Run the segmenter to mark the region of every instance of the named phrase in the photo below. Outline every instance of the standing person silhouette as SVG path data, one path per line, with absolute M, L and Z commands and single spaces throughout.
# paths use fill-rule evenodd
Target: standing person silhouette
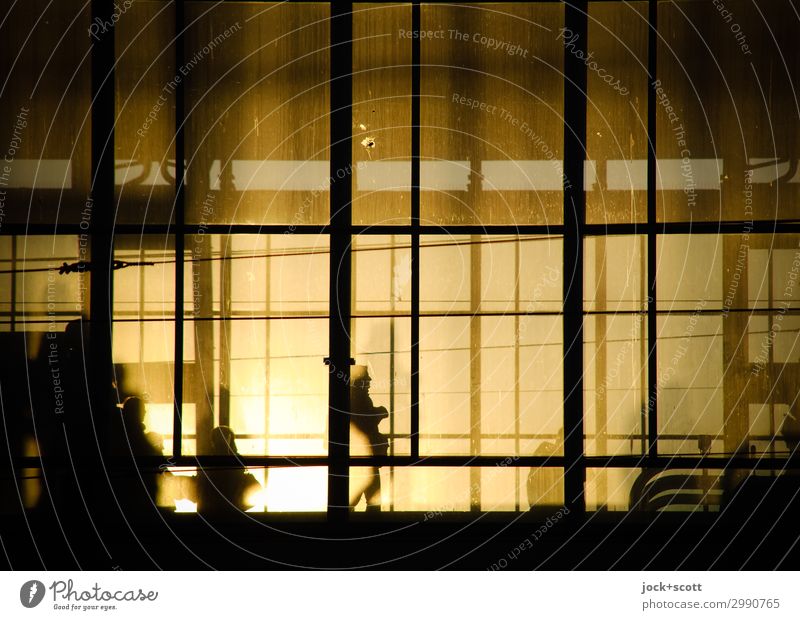
M 369 394 L 371 382 L 367 367 L 356 365 L 351 368 L 350 383 L 350 454 L 354 456 L 363 456 L 367 455 L 384 456 L 388 453 L 389 444 L 388 437 L 380 432 L 378 428 L 381 421 L 389 416 L 386 407 L 375 407 Z M 376 466 L 351 468 L 350 485 L 350 505 L 351 511 L 360 501 L 362 496 L 366 499 L 367 511 L 381 511 L 381 486 L 379 470 Z
M 110 452 L 114 460 L 111 470 L 117 502 L 124 511 L 139 516 L 150 516 L 155 509 L 159 485 L 159 470 L 154 466 L 150 467 L 144 466 L 137 462 L 137 457 L 161 457 L 162 453 L 158 445 L 163 443 L 163 438 L 156 433 L 146 432 L 145 421 L 146 407 L 143 399 L 131 396 L 125 399 L 121 406 L 115 410 L 111 420 Z

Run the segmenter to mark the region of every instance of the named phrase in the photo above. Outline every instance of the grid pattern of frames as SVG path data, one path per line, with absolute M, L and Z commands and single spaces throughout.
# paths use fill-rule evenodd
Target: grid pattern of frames
M 327 32 L 323 53 L 328 74 L 328 100 L 329 214 L 294 224 L 204 221 L 202 194 L 188 187 L 194 155 L 187 146 L 189 132 L 196 130 L 186 116 L 203 98 L 188 79 L 174 84 L 174 124 L 169 141 L 174 157 L 172 210 L 163 220 L 139 224 L 114 222 L 110 210 L 95 209 L 91 223 L 57 224 L 57 234 L 90 236 L 92 264 L 89 309 L 92 326 L 92 373 L 96 378 L 110 375 L 114 301 L 124 272 L 110 269 L 112 256 L 134 259 L 113 236 L 158 239 L 159 257 L 175 263 L 172 308 L 159 310 L 171 325 L 173 420 L 170 465 L 225 465 L 226 457 L 207 456 L 186 424 L 187 338 L 202 338 L 187 313 L 193 273 L 186 265 L 218 258 L 251 236 L 289 234 L 322 240 L 329 270 L 327 308 L 305 318 L 327 319 L 328 410 L 324 428 L 313 437 L 324 437 L 326 448 L 318 454 L 243 454 L 240 461 L 252 467 L 327 467 L 327 510 L 332 519 L 348 513 L 348 479 L 353 467 L 380 466 L 393 472 L 409 468 L 460 467 L 471 468 L 469 509 L 481 510 L 481 471 L 514 465 L 519 510 L 520 469 L 546 467 L 563 472 L 558 478 L 564 504 L 578 513 L 587 510 L 586 485 L 610 472 L 638 468 L 720 469 L 721 463 L 763 470 L 783 469 L 794 456 L 774 448 L 774 404 L 764 434 L 749 433 L 768 446 L 758 460 L 737 450 L 743 436 L 728 436 L 727 428 L 687 429 L 669 424 L 680 403 L 665 416 L 658 406 L 672 398 L 661 379 L 687 333 L 720 338 L 721 321 L 757 321 L 761 333 L 774 331 L 776 316 L 797 318 L 795 305 L 779 306 L 780 294 L 772 292 L 756 301 L 719 295 L 716 306 L 660 269 L 659 260 L 665 253 L 686 255 L 697 262 L 735 259 L 743 230 L 752 238 L 750 260 L 764 260 L 772 279 L 774 261 L 785 260 L 800 229 L 791 213 L 758 219 L 745 212 L 734 217 L 695 221 L 664 195 L 658 152 L 676 157 L 668 147 L 675 137 L 663 129 L 665 110 L 663 84 L 674 71 L 675 58 L 662 52 L 666 35 L 658 20 L 676 20 L 675 13 L 655 0 L 633 3 L 639 17 L 640 45 L 644 51 L 641 131 L 644 139 L 640 193 L 645 205 L 627 220 L 600 221 L 584 162 L 593 157 L 597 112 L 590 100 L 594 76 L 585 58 L 595 35 L 601 41 L 605 7 L 629 3 L 576 1 L 525 3 L 557 7 L 572 43 L 558 43 L 563 62 L 561 92 L 563 186 L 554 190 L 562 209 L 555 223 L 507 223 L 500 217 L 461 222 L 426 215 L 424 200 L 435 202 L 426 186 L 426 130 L 423 111 L 431 115 L 424 88 L 428 43 L 418 37 L 407 42 L 408 115 L 407 148 L 410 163 L 407 212 L 391 223 L 362 223 L 350 177 L 339 172 L 356 170 L 353 143 L 362 136 L 353 119 L 358 73 L 354 72 L 354 10 L 360 7 L 349 2 L 315 3 L 325 17 L 316 33 Z M 553 328 L 562 363 L 557 409 L 562 417 L 552 429 L 521 430 L 518 418 L 512 435 L 516 442 L 488 452 L 481 448 L 492 432 L 481 428 L 480 363 L 471 358 L 469 425 L 467 449 L 438 452 L 425 443 L 436 434 L 435 424 L 428 430 L 421 396 L 427 390 L 420 366 L 430 319 L 460 313 L 438 310 L 425 297 L 426 260 L 450 260 L 433 249 L 441 238 L 471 261 L 474 279 L 482 248 L 507 243 L 515 257 L 515 282 L 526 276 L 519 263 L 530 239 L 548 239 L 558 244 L 558 277 L 542 285 L 560 287 L 551 307 L 525 306 L 516 295 L 510 308 L 494 311 L 481 305 L 480 270 L 463 312 L 471 340 L 481 342 L 481 326 L 494 317 L 509 319 L 516 356 L 525 322 L 547 318 L 550 327 L 532 323 L 529 333 Z M 407 426 L 390 431 L 398 448 L 386 456 L 351 455 L 348 423 L 336 412 L 348 409 L 352 327 L 371 316 L 354 309 L 354 254 L 372 238 L 388 239 L 408 255 L 408 308 L 396 314 L 407 322 L 408 346 Z M 92 198 L 95 204 L 116 204 L 114 140 L 116 132 L 114 32 L 92 44 Z M 619 347 L 638 352 L 638 411 L 627 428 L 614 430 L 597 421 L 609 400 L 595 396 L 601 384 L 611 392 L 600 368 L 589 378 L 588 364 L 608 365 L 615 336 Z M 173 67 L 187 67 L 188 22 L 202 19 L 212 3 L 165 2 L 160 12 L 171 11 Z M 637 257 L 636 292 L 600 290 L 597 272 L 614 267 L 612 258 L 622 252 Z M 415 32 L 436 26 L 448 15 L 442 3 L 411 2 L 399 18 Z M 557 454 L 536 454 L 519 443 L 526 438 L 555 438 L 564 434 Z M 53 233 L 52 224 L 3 224 L 3 236 Z M 111 2 L 92 0 L 92 18 L 109 21 L 115 8 Z M 215 16 L 231 10 L 230 23 L 237 22 L 236 2 L 214 8 Z M 482 174 L 470 169 L 470 193 L 480 186 Z M 222 196 L 227 189 L 222 179 L 218 187 L 208 185 L 207 195 Z M 700 450 L 685 449 L 686 440 L 703 441 L 711 442 Z M 208 316 L 230 323 L 223 307 Z M 708 254 L 697 248 L 705 241 L 720 248 Z M 587 406 L 593 407 L 592 431 L 587 429 Z M 281 3 L 287 15 L 302 3 Z M 13 291 L 8 315 L 16 321 Z M 138 257 L 145 262 L 151 255 L 141 246 Z M 764 364 L 775 364 L 772 347 Z M 98 387 L 97 403 L 106 398 Z

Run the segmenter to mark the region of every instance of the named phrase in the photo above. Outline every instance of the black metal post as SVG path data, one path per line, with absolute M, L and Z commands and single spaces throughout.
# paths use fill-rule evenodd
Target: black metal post
M 656 294 L 657 240 L 656 230 L 657 222 L 656 206 L 657 202 L 656 183 L 657 168 L 656 147 L 656 126 L 657 34 L 657 0 L 649 0 L 648 13 L 648 75 L 649 79 L 647 132 L 648 136 L 647 185 L 647 326 L 648 352 L 648 401 L 647 410 L 648 432 L 648 453 L 650 457 L 656 457 L 658 453 L 657 444 L 658 429 L 657 412 L 658 382 Z
M 173 427 L 173 455 L 178 456 L 182 455 L 183 356 L 184 330 L 184 294 L 185 202 L 184 183 L 185 179 L 184 98 L 183 80 L 177 82 L 175 93 L 175 218 L 174 226 L 175 234 L 175 331 L 174 354 L 174 404 Z M 175 5 L 175 35 L 174 39 L 175 49 L 175 66 L 177 72 L 184 64 L 184 5 L 182 0 L 176 0 Z
M 564 48 L 564 212 L 563 274 L 564 406 L 564 445 L 565 467 L 564 479 L 565 505 L 577 514 L 585 512 L 584 484 L 585 480 L 583 408 L 583 243 L 585 220 L 584 164 L 586 157 L 586 141 L 587 69 L 584 60 L 587 55 L 588 21 L 588 2 L 577 0 L 565 3 L 565 27 L 576 36 L 570 41 L 576 45 Z
M 110 412 L 113 371 L 112 356 L 113 277 L 112 273 L 114 218 L 114 164 L 115 88 L 114 72 L 115 60 L 115 29 L 110 29 L 92 43 L 91 56 L 92 69 L 91 148 L 92 176 L 90 195 L 84 212 L 89 214 L 90 253 L 91 257 L 89 313 L 90 328 L 89 351 L 88 367 L 91 373 L 90 394 L 91 412 L 101 451 L 107 447 L 108 423 Z M 112 0 L 92 0 L 92 18 L 106 23 L 111 21 L 114 6 Z
M 330 122 L 331 140 L 330 155 L 330 297 L 329 348 L 328 490 L 328 517 L 333 520 L 345 520 L 349 510 L 348 462 L 349 458 L 349 422 L 347 413 L 350 407 L 349 379 L 350 375 L 351 262 L 352 188 L 351 182 L 352 160 L 352 2 L 337 2 L 331 4 L 330 33 L 330 103 L 331 107 Z
M 420 327 L 419 323 L 420 293 L 420 160 L 421 138 L 420 134 L 421 50 L 420 38 L 413 38 L 412 43 L 412 88 L 411 111 L 411 261 L 412 278 L 411 305 L 411 383 L 410 436 L 412 457 L 419 458 L 419 437 L 420 423 L 419 400 L 419 385 Z M 421 8 L 419 2 L 412 2 L 412 32 L 419 32 L 421 28 Z

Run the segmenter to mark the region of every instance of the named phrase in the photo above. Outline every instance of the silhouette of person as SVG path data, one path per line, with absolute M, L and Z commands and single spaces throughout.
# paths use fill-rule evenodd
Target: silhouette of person
M 146 433 L 144 419 L 146 411 L 144 401 L 137 397 L 128 397 L 112 416 L 111 429 L 110 451 L 113 458 L 113 465 L 115 494 L 121 506 L 129 511 L 151 512 L 155 508 L 158 486 L 158 469 L 154 466 L 150 467 L 142 466 L 136 462 L 136 457 L 163 456 L 159 447 L 162 442 L 161 436 L 155 433 Z
M 564 501 L 562 485 L 562 470 L 552 467 L 532 467 L 529 472 L 527 483 L 527 495 L 530 508 L 543 505 L 563 505 Z M 534 452 L 534 456 L 558 456 L 563 453 L 563 428 L 558 431 L 555 441 L 542 441 Z
M 792 407 L 784 416 L 779 432 L 791 456 L 794 456 L 800 445 L 800 420 L 796 408 Z
M 25 481 L 24 472 L 13 470 L 13 458 L 25 456 L 26 442 L 33 440 L 33 427 L 27 399 L 28 381 L 25 374 L 30 374 L 32 384 L 38 378 L 32 368 L 29 373 L 24 332 L 9 332 L 0 335 L 0 347 L 5 353 L 0 359 L 0 386 L 2 390 L 2 404 L 3 422 L 0 426 L 0 445 L 7 446 L 0 455 L 0 470 L 6 475 L 0 475 L 0 514 L 8 514 L 22 511 L 27 481 L 34 484 L 27 485 L 28 489 L 38 484 L 38 480 Z M 18 487 L 22 490 L 22 503 L 17 492 Z
M 249 500 L 253 493 L 260 490 L 261 486 L 253 475 L 245 472 L 243 468 L 226 466 L 218 468 L 202 469 L 198 472 L 197 481 L 197 498 L 199 511 L 218 514 L 226 512 L 232 512 L 239 513 L 253 506 Z M 214 455 L 238 456 L 234 432 L 229 426 L 219 426 L 212 430 L 211 437 Z
M 367 366 L 352 366 L 350 380 L 350 455 L 361 456 L 367 455 L 384 456 L 388 453 L 389 444 L 388 437 L 379 431 L 379 423 L 389 415 L 385 407 L 375 407 L 369 393 L 371 382 Z M 352 510 L 364 496 L 367 504 L 367 511 L 381 511 L 381 485 L 378 467 L 356 467 L 351 469 L 350 484 L 350 506 Z
M 89 389 L 92 377 L 87 372 L 85 356 L 89 350 L 90 336 L 88 323 L 77 319 L 68 323 L 64 332 L 49 330 L 42 339 L 36 359 L 31 365 L 31 381 L 35 387 L 31 392 L 32 417 L 39 451 L 42 457 L 44 489 L 38 508 L 59 516 L 78 515 L 82 510 L 81 503 L 74 501 L 82 495 L 91 506 L 100 487 L 97 483 L 97 475 L 102 464 L 98 448 Z

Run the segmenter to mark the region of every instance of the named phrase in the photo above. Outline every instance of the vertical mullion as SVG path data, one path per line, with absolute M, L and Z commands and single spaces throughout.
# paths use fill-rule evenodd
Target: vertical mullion
M 328 478 L 328 515 L 330 519 L 345 519 L 348 513 L 349 497 L 348 471 L 349 463 L 349 410 L 351 284 L 352 183 L 350 173 L 340 178 L 341 171 L 352 171 L 352 2 L 331 2 L 330 27 L 330 217 L 330 283 L 329 353 Z
M 420 162 L 421 138 L 420 134 L 421 50 L 421 42 L 419 38 L 412 38 L 412 57 L 411 130 L 411 291 L 411 415 L 410 425 L 411 457 L 419 458 L 419 435 L 420 427 L 419 394 L 420 316 Z M 421 8 L 419 2 L 412 2 L 412 32 L 421 31 Z
M 474 234 L 471 238 L 470 251 L 470 307 L 469 330 L 469 346 L 470 358 L 469 362 L 470 382 L 469 402 L 470 412 L 470 456 L 480 456 L 482 452 L 482 427 L 481 420 L 482 398 L 481 366 L 482 358 L 482 324 L 481 309 L 482 256 L 481 237 Z M 469 467 L 470 491 L 470 510 L 476 512 L 481 510 L 481 470 L 477 467 Z M 471 183 L 471 188 L 478 187 L 477 183 Z
M 564 454 L 565 458 L 564 489 L 565 505 L 578 514 L 585 512 L 584 485 L 585 481 L 583 411 L 583 240 L 585 222 L 584 166 L 586 138 L 587 70 L 582 58 L 587 57 L 588 11 L 587 0 L 573 0 L 565 4 L 565 27 L 575 35 L 576 49 L 565 47 L 564 52 L 564 212 L 563 275 L 564 409 Z
M 265 296 L 264 300 L 265 314 L 268 318 L 264 321 L 265 331 L 265 337 L 264 342 L 265 352 L 264 359 L 265 363 L 264 374 L 264 442 L 265 454 L 271 454 L 270 449 L 270 415 L 271 411 L 270 407 L 271 385 L 271 322 L 270 317 L 272 313 L 271 292 L 271 267 L 269 258 L 264 258 L 265 284 Z M 268 233 L 265 237 L 265 253 L 268 257 L 272 251 L 271 237 Z M 265 487 L 267 482 L 268 471 L 265 467 Z
M 17 247 L 18 235 L 11 235 L 11 249 L 10 266 L 11 270 L 10 287 L 10 332 L 16 332 L 16 320 L 17 306 L 16 302 L 17 292 L 17 271 L 18 267 L 17 260 Z M 79 273 L 79 277 L 83 277 L 83 273 Z M 85 308 L 82 308 L 82 313 L 85 313 Z M 84 258 L 80 257 L 81 261 Z
M 389 433 L 390 440 L 388 453 L 390 457 L 394 457 L 396 453 L 396 388 L 395 383 L 396 361 L 396 322 L 395 317 L 397 292 L 395 278 L 390 280 L 390 309 L 392 316 L 390 320 L 389 347 L 389 385 L 390 389 L 389 402 L 389 409 L 390 413 L 389 422 L 390 426 Z M 396 235 L 390 235 L 390 273 L 394 274 L 396 267 Z M 395 489 L 394 483 L 395 477 L 395 470 L 393 464 L 389 469 L 389 474 L 391 494 L 389 504 L 389 511 L 394 511 Z
M 182 456 L 182 425 L 183 379 L 184 309 L 184 259 L 185 239 L 184 235 L 185 217 L 185 205 L 184 182 L 185 171 L 184 112 L 184 92 L 183 81 L 179 80 L 175 88 L 175 240 L 175 279 L 174 380 L 173 442 L 172 451 L 174 456 Z M 175 0 L 175 23 L 175 62 L 176 72 L 184 64 L 184 7 L 183 0 Z
M 144 346 L 145 336 L 146 300 L 145 298 L 146 284 L 145 269 L 138 269 L 138 285 L 139 289 L 137 309 L 138 313 L 138 335 L 139 341 L 137 362 L 140 368 L 144 368 L 145 356 Z M 138 261 L 143 263 L 147 260 L 146 251 L 140 244 L 138 255 Z
M 602 312 L 593 317 L 594 324 L 595 344 L 593 353 L 595 370 L 595 386 L 603 385 L 606 380 L 608 369 L 608 349 L 609 327 L 606 314 Z M 594 237 L 595 252 L 594 259 L 594 285 L 595 289 L 594 296 L 596 306 L 606 311 L 608 302 L 607 279 L 607 245 L 605 236 Z M 599 391 L 594 393 L 595 429 L 595 454 L 608 455 L 608 407 L 607 390 Z M 596 478 L 596 491 L 598 498 L 598 507 L 608 507 L 608 478 L 607 473 L 604 469 Z
M 220 303 L 219 340 L 219 369 L 217 374 L 219 383 L 218 397 L 219 401 L 218 412 L 218 424 L 222 426 L 230 426 L 230 418 L 231 349 L 232 345 L 231 337 L 232 295 L 231 285 L 232 273 L 231 247 L 232 239 L 231 235 L 220 235 L 220 251 L 221 259 L 219 263 Z
M 521 446 L 520 435 L 521 431 L 520 406 L 520 343 L 522 334 L 520 330 L 520 314 L 521 310 L 520 297 L 521 280 L 520 261 L 521 241 L 517 240 L 515 244 L 514 261 L 514 332 L 515 336 L 514 341 L 514 436 L 515 440 L 514 455 L 517 456 L 521 455 Z M 521 508 L 520 487 L 520 467 L 515 467 L 515 508 L 518 512 Z
M 90 396 L 93 409 L 92 417 L 97 435 L 104 446 L 107 438 L 107 411 L 112 383 L 112 364 L 111 337 L 113 310 L 113 278 L 112 274 L 114 210 L 115 87 L 115 29 L 109 29 L 100 39 L 92 44 L 92 65 L 91 150 L 92 166 L 90 238 L 90 299 L 89 303 L 91 372 L 93 384 Z M 110 20 L 114 7 L 111 0 L 92 0 L 92 20 L 103 24 Z
M 649 79 L 647 128 L 648 138 L 647 183 L 647 283 L 648 298 L 647 305 L 648 371 L 648 404 L 647 408 L 648 438 L 648 455 L 655 458 L 658 454 L 657 439 L 658 432 L 657 411 L 657 373 L 658 369 L 657 358 L 656 270 L 657 265 L 656 206 L 656 177 L 657 173 L 656 144 L 656 109 L 657 51 L 657 0 L 649 0 L 648 11 L 648 75 Z
M 649 399 L 648 366 L 647 364 L 649 344 L 644 335 L 649 329 L 647 321 L 648 305 L 643 306 L 645 314 L 639 322 L 640 328 L 640 353 L 641 357 L 639 382 L 641 395 L 639 412 L 640 416 L 640 451 L 643 458 L 648 452 L 647 402 Z M 648 239 L 645 235 L 640 241 L 640 289 L 643 293 L 648 290 Z

